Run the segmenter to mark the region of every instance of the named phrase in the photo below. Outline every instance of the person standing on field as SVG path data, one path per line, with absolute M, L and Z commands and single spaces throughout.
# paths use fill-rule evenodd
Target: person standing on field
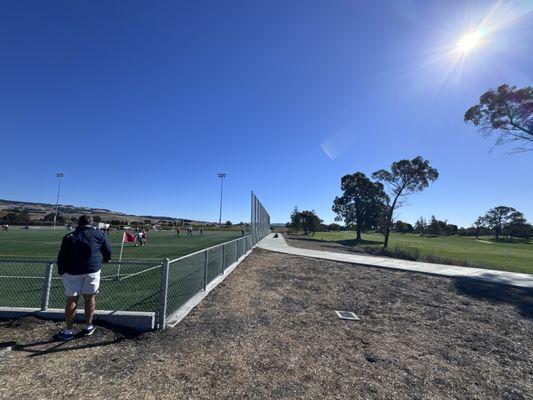
M 74 232 L 67 234 L 62 241 L 57 260 L 58 272 L 62 279 L 67 299 L 65 311 L 66 328 L 59 332 L 57 337 L 62 340 L 70 340 L 74 338 L 73 325 L 76 313 L 79 296 L 83 294 L 85 305 L 85 318 L 86 326 L 83 330 L 83 334 L 87 336 L 93 334 L 95 327 L 92 322 L 96 304 L 95 298 L 99 288 L 102 262 L 108 262 L 111 258 L 111 246 L 105 233 L 92 227 L 92 217 L 88 215 L 81 215 L 78 221 L 78 225 Z

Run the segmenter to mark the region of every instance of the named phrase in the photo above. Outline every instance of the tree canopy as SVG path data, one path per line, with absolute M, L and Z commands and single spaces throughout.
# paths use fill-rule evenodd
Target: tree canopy
M 526 224 L 526 221 L 523 214 L 512 207 L 503 206 L 499 206 L 489 210 L 483 218 L 488 227 L 492 229 L 495 239 L 499 239 L 499 238 L 503 231 L 508 225 L 513 224 Z
M 343 176 L 341 180 L 341 190 L 344 192 L 342 196 L 335 198 L 332 209 L 337 215 L 336 220 L 343 220 L 347 226 L 354 226 L 356 230 L 356 240 L 361 240 L 361 233 L 362 231 L 376 227 L 378 223 L 380 214 L 388 200 L 388 196 L 385 194 L 383 184 L 379 182 L 372 182 L 363 172 L 358 172 Z
M 438 172 L 435 168 L 431 167 L 428 161 L 419 156 L 411 160 L 406 159 L 395 162 L 391 166 L 390 171 L 382 169 L 373 173 L 372 177 L 386 184 L 390 188 L 392 202 L 387 207 L 383 221 L 384 226 L 382 230 L 385 237 L 384 244 L 385 249 L 388 245 L 389 236 L 392 226 L 392 221 L 394 212 L 398 207 L 402 205 L 402 198 L 410 194 L 423 191 L 429 184 L 438 178 Z
M 496 144 L 503 144 L 513 142 L 516 144 L 515 151 L 524 151 L 533 150 L 533 87 L 525 87 L 520 89 L 515 86 L 510 86 L 505 84 L 495 89 L 488 90 L 480 98 L 479 103 L 469 108 L 464 115 L 464 122 L 470 122 L 481 130 L 484 134 L 499 133 Z

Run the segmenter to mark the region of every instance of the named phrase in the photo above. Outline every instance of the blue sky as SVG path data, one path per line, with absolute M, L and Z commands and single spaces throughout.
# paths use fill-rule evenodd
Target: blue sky
M 4 168 L 0 172 L 0 198 L 54 203 L 57 189 L 55 171 L 65 172 L 61 203 L 102 207 L 126 212 L 218 220 L 218 172 L 226 171 L 224 219 L 237 221 L 249 219 L 249 192 L 254 189 L 276 222 L 285 222 L 293 207 L 316 210 L 327 223 L 334 220 L 330 205 L 340 190 L 340 176 L 360 170 L 369 174 L 400 159 L 421 155 L 440 171 L 440 178 L 421 194 L 413 196 L 397 217 L 409 221 L 432 215 L 465 226 L 489 208 L 499 205 L 514 206 L 533 220 L 531 169 L 533 153 L 509 154 L 510 148 L 493 147 L 494 140 L 485 139 L 463 121 L 463 113 L 488 89 L 504 83 L 521 86 L 533 83 L 533 2 L 455 1 L 271 1 L 32 1 L 2 1 L 0 16 L 0 130 Z M 466 33 L 483 24 L 489 33 L 458 67 L 448 51 Z

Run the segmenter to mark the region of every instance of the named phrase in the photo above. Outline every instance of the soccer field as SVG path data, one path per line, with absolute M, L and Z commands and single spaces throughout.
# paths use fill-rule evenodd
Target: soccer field
M 113 247 L 112 262 L 102 266 L 102 279 L 97 308 L 103 310 L 140 311 L 156 311 L 159 299 L 163 258 L 173 259 L 241 237 L 241 232 L 225 232 L 207 231 L 202 238 L 197 231 L 191 239 L 182 234 L 179 238 L 171 231 L 150 231 L 148 235 L 148 246 L 135 248 L 133 243 L 125 243 L 122 263 L 118 264 L 122 232 L 112 232 L 109 237 Z M 65 234 L 65 230 L 37 229 L 24 230 L 14 229 L 0 233 L 0 306 L 40 308 L 45 281 L 47 261 L 55 261 L 61 239 Z M 172 312 L 203 288 L 204 280 L 205 256 L 204 252 L 170 264 L 169 271 L 168 298 L 168 311 Z M 219 246 L 208 251 L 207 282 L 211 281 L 245 252 L 244 238 L 238 242 L 234 241 L 223 247 Z M 48 308 L 63 308 L 65 300 L 61 278 L 57 274 L 57 268 L 54 264 Z
M 204 237 L 200 237 L 199 232 L 195 231 L 192 238 L 186 237 L 186 233 L 182 230 L 179 239 L 174 231 L 149 231 L 147 235 L 148 243 L 147 247 L 135 247 L 133 243 L 124 243 L 123 260 L 155 260 L 160 263 L 166 257 L 172 259 L 221 243 L 240 237 L 242 233 L 235 231 L 204 231 Z M 49 228 L 33 229 L 22 229 L 13 227 L 7 232 L 0 232 L 0 259 L 24 259 L 55 260 L 57 255 L 62 238 L 67 233 L 63 228 L 54 230 Z M 123 231 L 113 231 L 108 235 L 113 248 L 112 262 L 118 260 Z

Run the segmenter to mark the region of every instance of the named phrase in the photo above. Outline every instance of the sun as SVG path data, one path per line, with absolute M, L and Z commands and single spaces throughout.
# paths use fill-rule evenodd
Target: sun
M 467 34 L 463 36 L 457 44 L 457 50 L 463 53 L 468 53 L 478 46 L 480 42 L 483 35 L 481 30 L 478 30 Z

